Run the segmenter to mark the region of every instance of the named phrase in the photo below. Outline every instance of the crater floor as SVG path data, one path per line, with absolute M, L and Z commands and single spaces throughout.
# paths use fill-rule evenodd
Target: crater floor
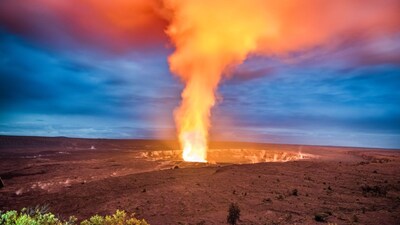
M 189 163 L 181 162 L 177 144 L 172 142 L 137 140 L 116 140 L 22 137 L 13 137 L 1 136 L 0 141 L 0 175 L 6 187 L 0 189 L 0 210 L 18 209 L 40 205 L 48 205 L 52 212 L 66 217 L 74 215 L 81 219 L 94 214 L 108 214 L 120 209 L 136 213 L 137 217 L 144 218 L 151 224 L 225 224 L 228 207 L 231 202 L 237 202 L 241 210 L 241 220 L 239 224 L 321 224 L 314 219 L 321 214 L 326 221 L 339 224 L 400 224 L 400 151 L 393 150 L 308 146 L 243 143 L 211 143 L 211 149 L 209 153 L 209 163 Z

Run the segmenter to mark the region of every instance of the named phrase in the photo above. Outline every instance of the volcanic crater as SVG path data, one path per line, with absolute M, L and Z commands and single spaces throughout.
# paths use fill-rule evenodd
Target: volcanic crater
M 208 154 L 208 163 L 197 163 L 183 162 L 180 157 L 179 144 L 172 141 L 142 140 L 118 140 L 0 136 L 0 175 L 5 185 L 0 190 L 0 210 L 18 209 L 40 205 L 47 205 L 51 212 L 66 218 L 74 214 L 79 220 L 95 214 L 111 214 L 120 209 L 136 213 L 137 217 L 146 219 L 151 225 L 164 224 L 225 224 L 229 203 L 236 202 L 241 210 L 241 224 L 319 224 L 323 221 L 341 225 L 364 224 L 368 225 L 385 224 L 400 224 L 400 151 L 392 150 L 319 146 L 264 144 L 231 142 L 211 142 Z

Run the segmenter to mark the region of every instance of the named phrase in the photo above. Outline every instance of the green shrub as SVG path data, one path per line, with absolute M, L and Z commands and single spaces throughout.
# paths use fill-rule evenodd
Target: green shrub
M 108 215 L 104 217 L 97 215 L 93 216 L 89 219 L 81 222 L 81 225 L 149 225 L 144 219 L 142 220 L 136 219 L 132 213 L 129 217 L 124 210 L 123 211 L 117 210 L 115 214 L 113 215 Z
M 9 225 L 59 225 L 68 224 L 69 221 L 65 221 L 64 223 L 57 218 L 53 214 L 49 213 L 42 213 L 38 208 L 34 211 L 26 209 L 22 209 L 20 213 L 14 210 L 8 211 L 4 213 L 0 211 L 0 224 Z
M 24 209 L 19 212 L 13 210 L 5 212 L 0 212 L 0 224 L 3 225 L 78 225 L 76 217 L 70 217 L 69 220 L 62 220 L 58 218 L 52 213 L 44 212 L 40 209 L 36 208 L 35 210 L 29 209 Z M 112 215 L 108 215 L 104 217 L 103 216 L 95 215 L 88 219 L 81 222 L 80 225 L 150 225 L 144 220 L 140 220 L 134 217 L 134 214 L 129 215 L 124 211 L 118 210 Z

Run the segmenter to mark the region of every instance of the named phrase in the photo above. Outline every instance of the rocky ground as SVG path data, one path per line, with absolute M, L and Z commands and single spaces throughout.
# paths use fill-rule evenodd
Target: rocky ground
M 206 164 L 181 162 L 176 156 L 177 144 L 173 142 L 137 140 L 108 140 L 26 137 L 12 137 L 2 136 L 0 140 L 0 174 L 5 186 L 0 189 L 0 210 L 18 209 L 40 205 L 47 205 L 52 212 L 66 218 L 71 215 L 84 218 L 94 214 L 108 214 L 120 209 L 136 213 L 137 217 L 144 218 L 151 224 L 226 224 L 227 209 L 231 202 L 236 202 L 241 210 L 241 220 L 238 224 L 321 224 L 325 223 L 348 224 L 400 224 L 400 151 L 394 150 L 263 144 L 241 143 L 212 143 L 211 147 L 216 161 Z M 220 162 L 224 154 L 228 155 L 232 159 Z

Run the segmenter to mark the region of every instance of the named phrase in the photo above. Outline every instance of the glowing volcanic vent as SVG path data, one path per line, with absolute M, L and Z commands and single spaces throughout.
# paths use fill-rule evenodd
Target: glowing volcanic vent
M 206 141 L 207 142 L 205 134 L 204 134 L 200 132 L 183 132 L 180 136 L 180 140 L 183 145 L 183 151 L 182 156 L 183 160 L 190 162 L 206 162 L 207 145 Z
M 317 158 L 318 156 L 312 154 L 304 153 L 293 151 L 269 150 L 261 149 L 208 149 L 207 160 L 210 163 L 229 163 L 246 164 L 266 162 L 282 162 L 302 160 Z M 173 161 L 177 162 L 182 161 L 182 150 L 161 150 L 159 151 L 148 151 L 140 153 L 140 157 L 155 161 Z M 183 159 L 187 162 L 189 160 Z

